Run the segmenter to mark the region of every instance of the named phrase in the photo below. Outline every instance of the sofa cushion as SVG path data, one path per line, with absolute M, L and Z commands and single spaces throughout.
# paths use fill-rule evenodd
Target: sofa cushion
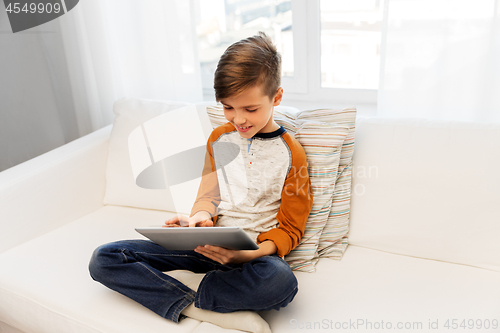
M 205 332 L 202 328 L 215 332 L 223 331 L 218 327 L 187 318 L 176 324 L 161 317 L 135 302 L 111 290 L 92 280 L 88 272 L 88 263 L 94 249 L 101 244 L 121 239 L 143 238 L 133 228 L 139 226 L 159 225 L 172 214 L 160 211 L 114 206 L 106 206 L 97 211 L 22 245 L 0 254 L 0 294 L 0 321 L 25 332 L 49 333 L 88 332 L 124 333 Z M 373 321 L 425 321 L 439 319 L 440 324 L 447 318 L 498 319 L 500 294 L 499 273 L 467 266 L 397 255 L 350 245 L 341 261 L 319 259 L 316 273 L 295 272 L 299 285 L 299 291 L 294 300 L 285 308 L 259 313 L 270 325 L 273 333 L 282 333 L 294 331 L 313 331 L 298 328 L 299 322 L 310 322 L 323 320 L 344 321 L 366 319 Z
M 500 232 L 500 174 L 497 169 L 500 164 L 500 124 L 475 123 L 418 119 L 364 118 L 357 121 L 356 148 L 354 155 L 351 217 L 350 244 L 406 255 L 452 262 L 500 271 L 500 243 L 498 239 Z
M 79 332 L 110 332 L 120 333 L 131 332 L 164 332 L 168 331 L 191 332 L 199 325 L 199 321 L 188 318 L 181 321 L 178 325 L 161 317 L 139 304 L 111 290 L 92 280 L 88 270 L 88 264 L 94 249 L 101 244 L 121 239 L 143 238 L 133 228 L 139 226 L 159 225 L 174 214 L 157 211 L 115 206 L 110 205 L 20 246 L 0 254 L 0 267 L 10 267 L 0 272 L 0 321 L 26 332 L 48 333 Z
M 500 319 L 498 315 L 500 311 L 500 273 L 473 267 L 388 253 L 356 246 L 349 244 L 341 261 L 323 258 L 319 260 L 314 274 L 295 272 L 299 282 L 299 291 L 294 300 L 286 307 L 277 312 L 261 312 L 262 317 L 268 321 L 273 333 L 292 332 L 423 332 L 431 333 L 450 331 L 453 324 L 470 325 L 469 320 L 474 320 L 474 329 L 465 329 L 471 332 L 498 332 Z M 439 329 L 434 329 L 436 321 Z M 489 329 L 483 328 L 489 324 Z

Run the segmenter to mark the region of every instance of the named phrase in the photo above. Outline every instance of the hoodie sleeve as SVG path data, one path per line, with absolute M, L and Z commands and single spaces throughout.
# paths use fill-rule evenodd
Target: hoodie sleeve
M 191 212 L 191 216 L 195 215 L 199 211 L 206 211 L 211 215 L 215 225 L 217 214 L 217 209 L 221 201 L 218 181 L 213 154 L 212 144 L 214 141 L 215 134 L 213 131 L 207 142 L 204 164 L 202 173 L 202 177 L 195 202 L 194 203 Z
M 278 227 L 262 233 L 257 238 L 257 244 L 267 240 L 272 240 L 278 248 L 277 253 L 282 258 L 298 245 L 304 233 L 307 220 L 313 204 L 313 199 L 309 175 L 307 168 L 308 164 L 306 159 L 306 155 L 300 143 L 293 138 L 289 134 L 283 136 L 291 151 L 292 155 L 292 165 L 288 174 L 286 177 L 282 191 L 280 207 L 276 217 L 279 223 Z

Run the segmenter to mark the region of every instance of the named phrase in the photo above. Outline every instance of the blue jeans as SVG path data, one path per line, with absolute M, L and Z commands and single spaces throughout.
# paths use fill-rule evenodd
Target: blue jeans
M 228 264 L 224 265 L 191 250 L 181 251 L 168 250 L 150 241 L 144 240 L 127 240 L 105 244 L 95 249 L 89 264 L 90 275 L 95 280 L 112 289 L 136 301 L 163 317 L 178 323 L 183 309 L 194 301 L 195 307 L 222 313 L 244 310 L 263 311 L 285 307 L 294 297 L 298 290 L 298 283 L 288 264 L 277 255 L 264 256 L 243 264 Z M 163 272 L 178 269 L 188 270 L 197 273 L 206 273 L 196 292 Z

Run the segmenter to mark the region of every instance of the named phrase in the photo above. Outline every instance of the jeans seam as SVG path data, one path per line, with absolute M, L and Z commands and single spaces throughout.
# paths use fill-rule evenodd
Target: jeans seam
M 153 271 L 147 267 L 148 266 L 141 262 L 138 262 L 139 264 L 145 268 L 160 280 L 173 286 L 179 290 L 185 293 L 187 292 L 183 290 L 176 285 L 169 281 L 164 279 L 159 276 Z
M 182 310 L 191 304 L 194 300 L 195 295 L 193 295 L 193 292 L 190 292 L 186 294 L 186 298 L 182 301 L 180 303 L 175 309 L 173 314 L 172 316 L 176 319 L 173 321 L 177 322 Z M 188 304 L 181 309 L 178 309 L 186 303 Z
M 198 288 L 197 292 L 196 292 L 194 301 L 195 303 L 195 308 L 197 304 L 200 309 L 201 307 L 201 293 L 204 288 L 204 283 L 202 283 L 211 273 L 216 271 L 214 270 L 213 270 L 206 273 L 199 285 Z
M 133 253 L 140 254 L 145 254 L 156 257 L 188 257 L 200 260 L 201 261 L 211 264 L 218 263 L 212 260 L 208 260 L 191 255 L 185 254 L 186 255 L 170 254 L 162 254 L 143 252 L 135 252 Z

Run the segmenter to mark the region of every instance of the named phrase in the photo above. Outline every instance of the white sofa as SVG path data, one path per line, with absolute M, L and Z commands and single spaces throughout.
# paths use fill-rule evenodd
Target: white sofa
M 274 332 L 434 332 L 500 332 L 500 150 L 500 125 L 404 119 L 358 118 L 356 126 L 349 243 L 342 260 L 320 259 L 315 273 L 295 272 L 299 282 L 299 291 L 293 302 L 281 310 L 260 313 Z M 230 332 L 212 324 L 187 318 L 176 324 L 160 317 L 138 304 L 104 287 L 89 277 L 88 262 L 93 251 L 98 245 L 119 239 L 140 238 L 133 227 L 160 224 L 174 213 L 104 204 L 110 125 L 52 151 L 0 173 L 0 333 L 29 333 Z

